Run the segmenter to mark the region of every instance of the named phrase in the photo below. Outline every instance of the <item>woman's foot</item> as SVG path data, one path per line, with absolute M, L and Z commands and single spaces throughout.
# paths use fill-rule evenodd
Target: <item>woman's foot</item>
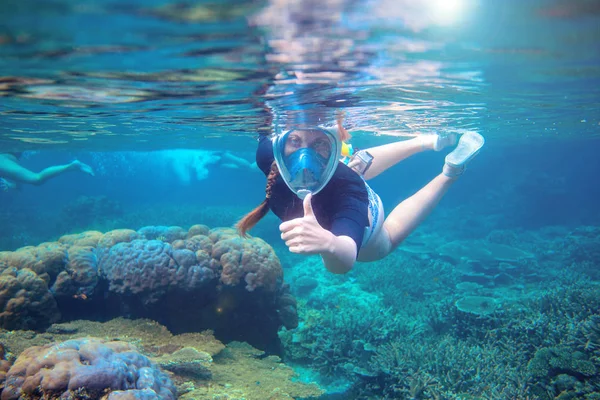
M 449 146 L 453 146 L 457 144 L 458 134 L 454 133 L 441 133 L 439 134 L 423 134 L 420 136 L 422 143 L 423 149 L 426 150 L 426 149 L 433 150 L 438 152 Z
M 16 188 L 16 183 L 13 182 L 5 179 L 4 178 L 0 178 L 0 190 L 7 192 L 8 191 Z
M 80 160 L 76 160 L 71 163 L 72 167 L 92 176 L 96 176 L 92 168 L 88 165 L 79 161 Z
M 467 132 L 461 136 L 457 146 L 453 151 L 446 156 L 443 171 L 445 175 L 452 178 L 460 176 L 465 170 L 467 165 L 479 152 L 485 142 L 483 136 L 475 132 Z

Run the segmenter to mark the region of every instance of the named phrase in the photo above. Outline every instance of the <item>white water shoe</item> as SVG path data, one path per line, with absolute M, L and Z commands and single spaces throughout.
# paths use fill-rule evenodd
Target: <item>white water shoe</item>
M 485 142 L 483 136 L 475 132 L 470 131 L 465 133 L 461 136 L 457 146 L 453 151 L 446 156 L 445 160 L 444 171 L 443 169 L 444 174 L 450 177 L 455 177 L 461 175 L 464 171 L 468 162 L 472 160 L 479 152 Z
M 453 146 L 456 145 L 458 138 L 458 133 L 444 133 L 442 134 L 437 134 L 433 146 L 434 151 L 438 152 L 449 146 Z

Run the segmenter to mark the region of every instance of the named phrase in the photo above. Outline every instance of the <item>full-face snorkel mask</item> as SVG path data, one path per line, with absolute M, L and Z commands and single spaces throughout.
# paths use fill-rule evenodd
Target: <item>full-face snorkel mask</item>
M 325 129 L 314 127 L 293 129 L 282 134 L 275 135 L 272 140 L 275 160 L 283 179 L 287 185 L 299 198 L 303 199 L 309 193 L 315 194 L 324 188 L 334 174 L 341 151 L 341 143 L 337 135 Z

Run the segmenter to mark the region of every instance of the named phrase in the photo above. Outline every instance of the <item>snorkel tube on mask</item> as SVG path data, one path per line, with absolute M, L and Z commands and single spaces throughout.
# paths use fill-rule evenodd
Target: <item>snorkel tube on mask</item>
M 335 172 L 340 154 L 342 145 L 337 135 L 324 128 L 316 127 L 291 129 L 285 133 L 275 135 L 272 140 L 275 160 L 281 175 L 286 184 L 301 200 L 309 193 L 316 194 L 325 187 Z

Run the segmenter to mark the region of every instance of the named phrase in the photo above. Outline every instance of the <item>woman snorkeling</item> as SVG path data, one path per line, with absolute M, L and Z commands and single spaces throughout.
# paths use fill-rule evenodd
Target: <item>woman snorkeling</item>
M 347 165 L 340 160 L 343 146 L 350 137 L 338 118 L 337 133 L 318 127 L 302 126 L 271 137 L 260 137 L 256 156 L 257 164 L 267 177 L 266 196 L 262 203 L 242 219 L 236 227 L 243 236 L 271 209 L 282 221 L 280 227 L 281 237 L 292 253 L 321 255 L 326 268 L 333 273 L 347 273 L 357 261 L 374 261 L 389 255 L 429 215 L 455 181 L 463 174 L 469 161 L 473 159 L 484 144 L 484 139 L 479 133 L 469 132 L 462 134 L 455 149 L 446 156 L 442 172 L 416 193 L 401 202 L 385 217 L 381 200 L 366 182 L 408 157 L 424 151 L 438 151 L 457 144 L 458 134 L 439 135 L 435 134 L 421 135 L 409 140 L 401 141 L 363 150 L 353 155 Z
M 35 185 L 40 185 L 52 178 L 70 171 L 80 171 L 93 176 L 94 174 L 92 168 L 88 165 L 76 160 L 68 164 L 48 167 L 39 172 L 34 172 L 20 165 L 18 158 L 19 158 L 21 153 L 0 153 L 0 187 L 4 190 L 12 189 L 19 183 L 23 183 Z

